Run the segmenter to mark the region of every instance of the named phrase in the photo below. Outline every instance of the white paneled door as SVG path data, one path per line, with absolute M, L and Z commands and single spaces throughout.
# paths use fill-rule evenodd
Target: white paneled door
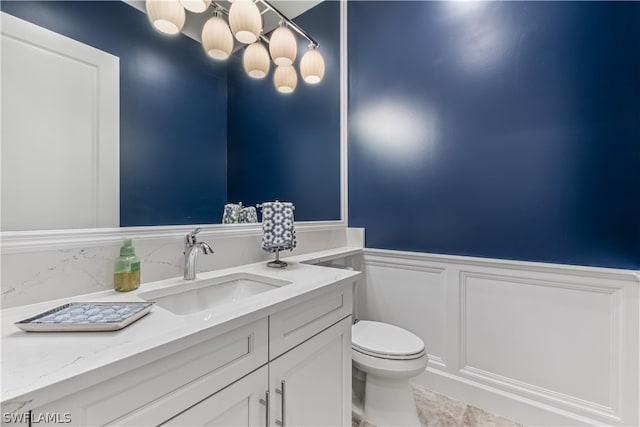
M 79 42 L 1 12 L 1 62 L 2 122 L 1 147 L 2 231 L 13 231 L 115 227 L 119 226 L 119 58 Z

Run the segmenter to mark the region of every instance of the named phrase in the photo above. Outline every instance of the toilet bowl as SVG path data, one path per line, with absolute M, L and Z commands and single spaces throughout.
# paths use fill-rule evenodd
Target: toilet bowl
M 363 417 L 367 422 L 376 426 L 416 426 L 420 425 L 409 379 L 421 373 L 426 369 L 428 361 L 423 340 L 405 329 L 385 323 L 370 321 L 360 321 L 352 326 L 352 355 L 353 365 L 356 369 L 365 373 Z

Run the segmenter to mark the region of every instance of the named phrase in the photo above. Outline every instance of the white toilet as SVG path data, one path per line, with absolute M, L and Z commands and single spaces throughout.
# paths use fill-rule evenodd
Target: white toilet
M 365 375 L 363 417 L 367 422 L 376 426 L 416 426 L 420 425 L 409 379 L 421 373 L 426 369 L 428 361 L 424 343 L 419 337 L 404 329 L 385 323 L 362 320 L 352 326 L 352 356 L 355 376 L 361 370 Z

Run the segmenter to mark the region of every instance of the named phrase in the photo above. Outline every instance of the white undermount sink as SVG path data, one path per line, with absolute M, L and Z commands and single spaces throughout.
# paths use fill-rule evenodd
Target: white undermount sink
M 221 305 L 236 302 L 254 295 L 278 288 L 285 285 L 291 284 L 291 282 L 248 273 L 237 273 L 208 279 L 197 279 L 166 288 L 139 293 L 139 297 L 148 301 L 154 301 L 158 305 L 176 314 L 183 315 L 199 312 Z

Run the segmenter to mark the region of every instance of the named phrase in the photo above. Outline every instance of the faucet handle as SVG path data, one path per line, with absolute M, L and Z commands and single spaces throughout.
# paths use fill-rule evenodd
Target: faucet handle
M 196 243 L 197 239 L 196 235 L 201 232 L 202 228 L 196 228 L 196 229 L 188 233 L 185 237 L 185 244 L 189 245 L 193 245 Z

